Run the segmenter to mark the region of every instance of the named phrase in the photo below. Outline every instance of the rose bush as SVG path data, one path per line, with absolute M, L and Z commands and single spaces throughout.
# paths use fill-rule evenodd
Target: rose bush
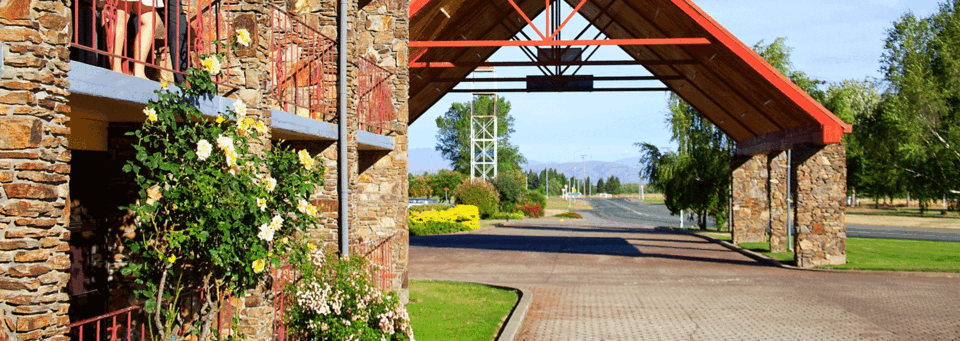
M 247 115 L 247 106 L 240 100 L 214 120 L 204 117 L 197 106 L 197 99 L 212 97 L 217 88 L 210 77 L 220 73 L 220 62 L 226 54 L 202 56 L 204 69 L 190 68 L 186 82 L 173 88 L 164 83 L 155 100 L 149 102 L 144 110 L 146 118 L 142 128 L 128 134 L 135 137 L 136 156 L 123 167 L 132 177 L 139 200 L 126 207 L 136 215 L 136 234 L 124 239 L 126 264 L 120 272 L 135 284 L 135 293 L 142 301 L 150 324 L 161 340 L 206 339 L 216 334 L 235 335 L 232 331 L 213 331 L 216 315 L 223 305 L 223 297 L 240 297 L 266 279 L 268 265 L 279 263 L 286 254 L 273 246 L 278 238 L 294 237 L 317 222 L 317 209 L 308 201 L 316 188 L 323 185 L 324 168 L 306 150 L 295 153 L 281 144 L 270 148 L 265 147 L 267 128 L 264 122 Z M 238 29 L 238 38 L 229 45 L 248 43 L 249 33 Z

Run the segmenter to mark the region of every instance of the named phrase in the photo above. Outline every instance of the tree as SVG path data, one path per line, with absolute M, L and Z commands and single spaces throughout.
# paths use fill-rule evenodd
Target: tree
M 450 162 L 454 170 L 462 174 L 470 175 L 470 163 L 471 139 L 470 132 L 471 102 L 464 103 L 454 103 L 443 116 L 437 118 L 436 122 L 438 130 L 436 150 L 440 151 L 443 157 Z M 498 124 L 498 146 L 497 150 L 498 164 L 498 172 L 521 171 L 520 165 L 527 161 L 520 152 L 518 147 L 510 144 L 509 135 L 515 132 L 513 117 L 509 114 L 511 105 L 504 97 L 499 97 L 497 108 Z M 474 104 L 474 108 L 477 113 L 493 115 L 494 105 L 492 97 L 486 96 L 478 96 Z
M 939 11 L 926 18 L 919 18 L 910 12 L 902 16 L 888 32 L 881 64 L 887 89 L 883 104 L 871 118 L 867 133 L 875 136 L 896 138 L 885 140 L 872 140 L 864 147 L 874 157 L 882 155 L 892 158 L 885 160 L 893 164 L 910 193 L 919 199 L 923 210 L 926 201 L 950 193 L 960 193 L 960 177 L 955 176 L 960 168 L 960 78 L 955 74 L 960 67 L 960 0 L 952 0 L 940 5 Z
M 678 151 L 663 153 L 656 147 L 648 143 L 638 143 L 642 154 L 641 160 L 646 164 L 641 171 L 641 176 L 647 178 L 648 182 L 654 184 L 663 189 L 665 196 L 665 204 L 672 214 L 678 214 L 683 210 L 693 212 L 697 217 L 698 226 L 702 229 L 706 229 L 708 216 L 713 217 L 719 226 L 725 221 L 729 195 L 730 153 L 732 142 L 727 136 L 692 107 L 675 95 L 671 95 L 669 108 L 670 112 L 667 120 L 672 130 L 672 141 L 678 142 Z
M 846 147 L 847 165 L 847 187 L 849 192 L 858 189 L 871 191 L 889 183 L 877 174 L 885 172 L 891 165 L 887 162 L 877 162 L 878 159 L 866 157 L 862 140 L 871 143 L 868 137 L 864 135 L 864 127 L 869 126 L 868 119 L 878 107 L 882 99 L 880 87 L 877 81 L 870 79 L 861 80 L 849 79 L 835 84 L 831 84 L 827 90 L 826 100 L 824 106 L 844 121 L 854 125 L 854 134 L 844 135 L 843 142 Z
M 603 179 L 602 178 L 598 180 L 596 186 L 598 192 L 600 192 L 607 193 L 605 188 L 605 184 Z
M 408 188 L 409 197 L 414 198 L 427 198 L 431 197 L 434 192 L 429 183 L 432 177 L 425 173 L 425 174 L 415 176 L 411 175 L 408 176 L 409 184 L 409 190 Z
M 499 193 L 501 211 L 512 213 L 518 204 L 522 204 L 525 199 L 526 192 L 523 181 L 523 174 L 519 171 L 508 171 L 500 173 L 497 177 L 493 179 L 492 183 Z
M 448 195 L 452 196 L 453 191 L 461 184 L 466 177 L 462 174 L 451 170 L 442 169 L 437 172 L 437 174 L 430 177 L 429 185 L 432 189 L 432 193 L 436 196 L 448 200 L 450 199 L 443 195 Z

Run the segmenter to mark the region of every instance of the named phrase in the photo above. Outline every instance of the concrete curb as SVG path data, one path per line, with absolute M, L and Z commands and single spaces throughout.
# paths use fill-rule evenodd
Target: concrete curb
M 946 278 L 960 278 L 960 274 L 954 273 L 922 272 L 896 271 L 881 271 L 824 269 L 814 268 L 803 268 L 785 264 L 767 256 L 753 251 L 744 249 L 736 245 L 710 236 L 684 230 L 671 230 L 679 233 L 689 235 L 696 236 L 721 245 L 731 250 L 735 251 L 760 262 L 784 269 L 803 271 L 850 274 L 862 274 L 885 275 L 905 277 Z
M 501 327 L 495 341 L 514 341 L 519 333 L 520 329 L 532 302 L 533 296 L 532 292 L 525 288 L 512 287 L 496 284 L 482 282 L 468 281 L 460 281 L 444 279 L 412 278 L 412 280 L 461 283 L 467 283 L 481 285 L 506 290 L 510 290 L 518 292 L 519 298 L 517 303 Z

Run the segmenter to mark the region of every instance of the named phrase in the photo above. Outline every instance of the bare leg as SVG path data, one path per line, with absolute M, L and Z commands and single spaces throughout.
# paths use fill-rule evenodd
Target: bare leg
M 145 74 L 145 63 L 150 54 L 153 46 L 157 15 L 153 7 L 141 5 L 140 26 L 136 38 L 136 49 L 135 59 L 141 63 L 134 64 L 134 76 L 142 78 L 147 78 Z
M 114 32 L 113 47 L 111 53 L 118 56 L 123 56 L 123 49 L 126 43 L 126 34 L 127 22 L 129 19 L 129 15 L 125 8 L 117 8 L 116 13 L 117 14 L 116 23 L 114 23 Z M 111 57 L 111 70 L 118 72 L 122 72 L 122 59 L 118 57 Z M 124 4 L 119 7 L 125 7 L 125 1 L 120 3 Z

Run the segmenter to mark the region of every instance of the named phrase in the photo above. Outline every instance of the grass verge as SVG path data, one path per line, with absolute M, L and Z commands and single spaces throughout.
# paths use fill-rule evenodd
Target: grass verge
M 546 209 L 553 209 L 576 210 L 591 210 L 592 206 L 587 201 L 583 199 L 579 199 L 573 200 L 569 202 L 558 197 L 552 197 L 547 200 L 547 205 Z
M 954 242 L 947 242 L 862 238 L 847 238 L 847 265 L 827 266 L 823 268 L 889 271 L 955 272 L 960 272 L 960 243 Z
M 745 242 L 740 244 L 740 248 L 741 247 L 745 249 L 763 254 L 780 262 L 785 264 L 792 265 L 796 265 L 793 252 L 786 252 L 776 253 L 770 252 L 769 242 Z
M 475 284 L 427 281 L 410 281 L 410 302 L 407 306 L 416 340 L 476 340 L 489 341 L 495 338 L 506 318 L 510 313 L 518 300 L 517 292 Z

